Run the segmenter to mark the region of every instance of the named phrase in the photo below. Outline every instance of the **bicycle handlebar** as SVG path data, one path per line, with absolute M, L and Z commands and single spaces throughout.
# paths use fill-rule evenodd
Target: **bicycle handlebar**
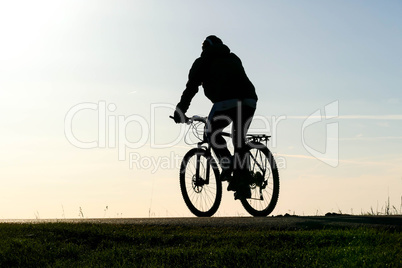
M 191 117 L 185 117 L 185 122 L 186 124 L 190 124 L 195 121 L 206 123 L 207 121 L 207 117 L 203 117 L 195 115 Z M 174 117 L 173 116 L 169 116 L 170 118 L 174 120 Z

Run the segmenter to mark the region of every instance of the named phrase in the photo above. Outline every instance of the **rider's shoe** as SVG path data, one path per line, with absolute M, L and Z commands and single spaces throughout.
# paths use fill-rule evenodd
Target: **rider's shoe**
M 233 170 L 233 175 L 229 181 L 229 184 L 227 188 L 228 191 L 237 191 L 237 189 L 244 185 L 248 187 L 248 185 L 250 182 L 250 173 L 242 170 L 235 170 L 234 172 Z
M 221 174 L 220 175 L 220 180 L 223 181 L 231 181 L 232 179 L 232 174 L 231 176 L 232 170 L 230 169 L 223 169 Z
M 241 177 L 239 176 L 239 172 L 235 171 L 233 172 L 233 176 L 231 176 L 230 180 L 228 180 L 229 183 L 227 189 L 229 191 L 236 191 L 238 187 L 240 180 L 241 182 Z
M 251 191 L 248 185 L 244 185 L 246 186 L 241 187 L 235 192 L 234 197 L 235 200 L 242 199 L 252 198 L 251 197 Z
M 237 186 L 238 186 L 236 182 L 235 182 L 233 178 L 232 179 L 231 181 L 230 179 L 227 189 L 227 191 L 235 191 L 237 190 Z

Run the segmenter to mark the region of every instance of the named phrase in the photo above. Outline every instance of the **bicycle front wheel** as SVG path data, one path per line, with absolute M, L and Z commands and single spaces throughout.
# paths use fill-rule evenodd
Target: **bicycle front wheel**
M 244 208 L 253 216 L 266 216 L 270 214 L 276 206 L 279 194 L 279 174 L 277 168 L 276 163 L 272 154 L 266 146 L 260 143 L 251 142 L 248 144 L 249 148 L 249 169 L 251 176 L 250 188 L 251 190 L 251 198 L 247 199 L 241 199 L 241 202 Z
M 210 217 L 216 212 L 220 204 L 222 196 L 222 184 L 219 178 L 219 171 L 215 161 L 205 150 L 196 148 L 191 150 L 185 155 L 181 164 L 180 175 L 180 186 L 183 198 L 187 206 L 193 214 L 199 217 Z

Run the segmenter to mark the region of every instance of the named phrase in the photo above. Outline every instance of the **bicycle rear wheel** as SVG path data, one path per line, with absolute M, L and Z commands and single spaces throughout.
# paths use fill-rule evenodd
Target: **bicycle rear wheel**
M 253 216 L 266 216 L 270 214 L 276 206 L 279 194 L 279 176 L 275 160 L 272 154 L 266 146 L 260 143 L 251 142 L 248 144 L 249 148 L 249 154 L 250 164 L 249 169 L 251 176 L 250 188 L 251 190 L 251 198 L 247 199 L 241 199 L 241 202 L 244 208 Z
M 181 164 L 180 175 L 180 184 L 182 195 L 187 206 L 193 214 L 199 217 L 210 217 L 216 212 L 220 204 L 222 196 L 222 184 L 219 178 L 219 171 L 215 161 L 205 150 L 196 148 L 191 150 L 185 155 Z M 198 168 L 198 176 L 197 173 L 197 166 Z

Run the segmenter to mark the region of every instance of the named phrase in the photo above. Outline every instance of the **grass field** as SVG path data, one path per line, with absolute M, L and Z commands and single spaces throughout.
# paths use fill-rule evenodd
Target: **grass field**
M 402 236 L 401 231 L 369 228 L 337 228 L 306 230 L 278 230 L 262 228 L 230 227 L 197 227 L 108 224 L 73 223 L 44 223 L 32 224 L 1 223 L 0 228 L 0 267 L 77 267 L 88 266 L 105 267 L 138 266 L 145 267 L 268 267 L 362 267 L 402 267 Z

